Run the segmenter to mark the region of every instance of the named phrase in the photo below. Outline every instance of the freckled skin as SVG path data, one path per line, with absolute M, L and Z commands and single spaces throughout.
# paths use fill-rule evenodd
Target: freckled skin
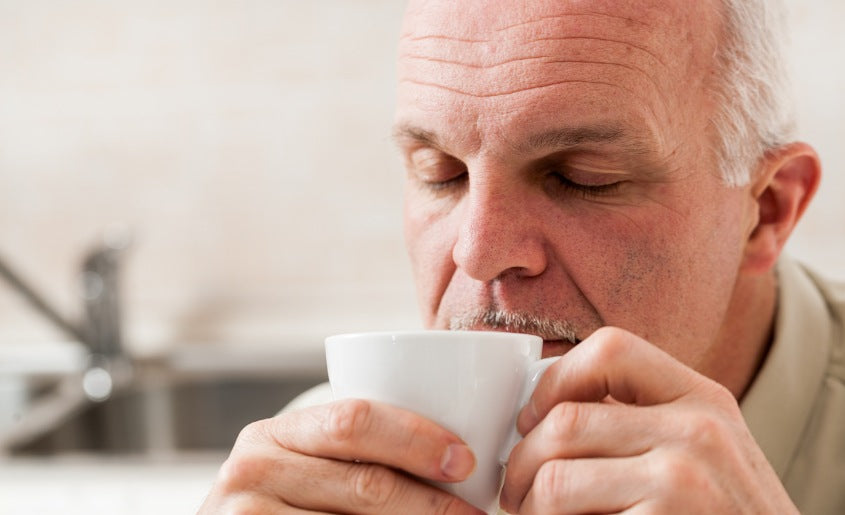
M 429 327 L 448 327 L 450 318 L 471 308 L 492 307 L 570 322 L 582 339 L 604 324 L 622 327 L 664 348 L 683 362 L 720 381 L 743 383 L 747 378 L 720 377 L 726 360 L 736 360 L 735 331 L 743 312 L 728 308 L 735 297 L 754 297 L 740 272 L 744 245 L 753 222 L 753 202 L 747 188 L 726 188 L 715 168 L 708 122 L 713 107 L 706 88 L 715 41 L 715 19 L 710 2 L 532 2 L 528 8 L 522 2 L 462 2 L 411 2 L 400 44 L 397 126 L 420 128 L 436 139 L 436 146 L 398 138 L 410 172 L 406 191 L 405 232 L 425 322 Z M 620 142 L 524 149 L 528 137 L 564 126 L 589 126 L 598 124 L 619 128 L 636 143 Z M 557 155 L 553 166 L 573 168 L 579 182 L 618 180 L 624 183 L 614 193 L 592 197 L 552 190 L 541 161 Z M 433 190 L 432 184 L 464 173 L 461 184 Z M 760 349 L 751 344 L 743 360 L 751 363 Z

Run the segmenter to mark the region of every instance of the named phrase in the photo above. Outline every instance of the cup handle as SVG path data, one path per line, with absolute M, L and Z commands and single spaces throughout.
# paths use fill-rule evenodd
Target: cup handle
M 510 432 L 499 458 L 501 464 L 506 464 L 513 448 L 522 438 L 516 427 L 516 419 L 520 410 L 527 404 L 537 385 L 541 377 L 548 367 L 557 361 L 560 357 L 549 357 L 531 363 L 525 376 L 525 382 L 522 388 L 517 406 L 519 406 L 514 416 L 511 426 Z

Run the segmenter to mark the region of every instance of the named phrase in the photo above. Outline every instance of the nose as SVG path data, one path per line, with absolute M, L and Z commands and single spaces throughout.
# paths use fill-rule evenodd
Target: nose
M 521 184 L 487 181 L 471 181 L 461 216 L 457 239 L 452 251 L 452 257 L 457 267 L 474 279 L 485 282 L 507 275 L 526 277 L 537 276 L 545 270 L 548 262 L 546 243 L 541 230 L 538 207 L 532 200 L 530 189 Z

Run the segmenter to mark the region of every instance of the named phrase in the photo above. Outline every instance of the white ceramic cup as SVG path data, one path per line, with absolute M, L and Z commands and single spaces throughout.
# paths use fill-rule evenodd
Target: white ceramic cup
M 515 426 L 518 413 L 528 400 L 540 376 L 556 358 L 541 359 L 542 339 L 533 335 L 498 332 L 464 331 L 404 331 L 349 334 L 327 337 L 325 344 L 329 379 L 334 399 L 359 398 L 380 401 L 418 413 L 456 434 L 469 445 L 476 457 L 476 469 L 467 480 L 457 483 L 434 483 L 439 487 L 464 499 L 488 513 L 496 513 L 504 467 L 511 450 L 520 438 Z

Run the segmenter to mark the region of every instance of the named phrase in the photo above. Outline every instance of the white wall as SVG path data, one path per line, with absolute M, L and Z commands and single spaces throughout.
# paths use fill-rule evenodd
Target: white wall
M 402 245 L 400 220 L 402 172 L 390 143 L 395 44 L 403 2 L 391 0 L 114 1 L 0 0 L 0 253 L 68 313 L 79 313 L 75 274 L 81 254 L 111 222 L 126 222 L 136 231 L 136 243 L 125 264 L 127 322 L 130 342 L 144 350 L 181 341 L 271 341 L 298 335 L 307 340 L 337 331 L 418 326 L 409 271 Z M 836 276 L 845 277 L 845 193 L 842 96 L 845 91 L 845 40 L 836 22 L 845 18 L 845 3 L 791 0 L 794 16 L 793 58 L 803 137 L 816 144 L 827 166 L 823 188 L 791 244 L 792 252 Z M 0 284 L 0 342 L 57 337 L 4 284 Z
M 811 143 L 820 154 L 823 165 L 823 180 L 816 197 L 788 246 L 789 252 L 814 265 L 833 277 L 845 279 L 845 35 L 840 22 L 845 18 L 845 2 L 820 0 L 788 0 L 792 33 L 789 55 L 799 119 L 799 137 Z

